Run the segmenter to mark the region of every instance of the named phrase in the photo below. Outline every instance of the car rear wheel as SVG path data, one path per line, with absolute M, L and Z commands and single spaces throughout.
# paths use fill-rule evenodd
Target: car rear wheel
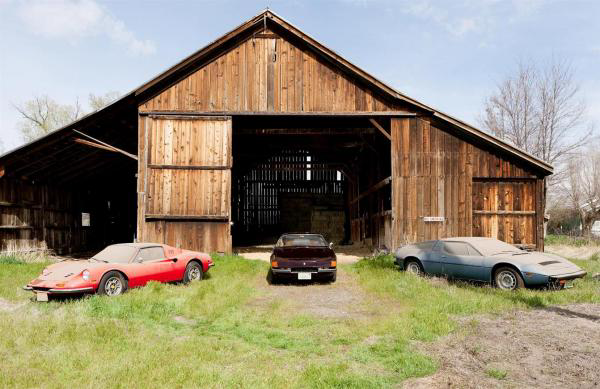
M 126 280 L 120 272 L 114 271 L 110 271 L 103 276 L 100 282 L 98 289 L 98 294 L 105 295 L 112 297 L 117 296 L 122 294 L 126 291 L 128 286 Z
M 193 281 L 198 281 L 202 280 L 203 276 L 203 273 L 201 265 L 194 261 L 195 262 L 190 262 L 187 266 L 185 270 L 183 281 L 186 284 Z
M 500 289 L 507 290 L 514 290 L 524 287 L 524 282 L 519 272 L 514 269 L 510 267 L 502 267 L 497 269 L 494 276 L 494 280 L 495 286 Z
M 423 268 L 419 262 L 415 260 L 407 260 L 405 263 L 405 270 L 418 276 L 424 274 Z

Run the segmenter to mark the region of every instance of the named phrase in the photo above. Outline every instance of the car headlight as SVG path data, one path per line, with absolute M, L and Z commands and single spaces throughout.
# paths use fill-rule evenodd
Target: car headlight
M 90 272 L 88 270 L 84 270 L 82 273 L 82 276 L 83 280 L 88 281 L 90 278 Z

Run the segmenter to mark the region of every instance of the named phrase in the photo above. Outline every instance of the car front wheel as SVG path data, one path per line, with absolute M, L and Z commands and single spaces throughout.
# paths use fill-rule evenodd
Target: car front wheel
M 502 267 L 496 270 L 494 277 L 495 286 L 500 289 L 507 290 L 514 290 L 524 287 L 524 282 L 519 272 L 514 269 L 510 267 Z
M 106 295 L 112 297 L 120 295 L 127 290 L 127 281 L 120 272 L 114 271 L 110 271 L 103 276 L 100 282 L 98 289 L 98 294 L 102 295 Z

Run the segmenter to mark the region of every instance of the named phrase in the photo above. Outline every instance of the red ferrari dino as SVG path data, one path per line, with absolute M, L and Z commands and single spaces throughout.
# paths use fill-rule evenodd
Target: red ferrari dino
M 54 295 L 96 293 L 111 296 L 118 296 L 130 288 L 142 286 L 151 281 L 167 282 L 180 281 L 186 283 L 203 279 L 203 275 L 214 263 L 208 254 L 180 249 L 161 244 L 147 243 L 125 243 L 111 245 L 92 257 L 88 260 L 67 260 L 48 266 L 39 277 L 31 281 L 24 289 L 35 292 L 38 301 L 47 301 L 49 295 Z

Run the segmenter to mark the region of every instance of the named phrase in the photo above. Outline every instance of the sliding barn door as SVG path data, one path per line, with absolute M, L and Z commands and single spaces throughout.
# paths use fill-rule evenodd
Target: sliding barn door
M 161 242 L 181 248 L 209 252 L 231 252 L 231 235 L 230 231 L 231 207 L 232 125 L 230 117 L 158 116 L 148 116 L 145 120 L 146 143 L 145 156 L 145 229 L 144 240 Z
M 492 237 L 513 244 L 536 245 L 536 203 L 535 180 L 507 180 L 503 181 L 474 179 L 472 184 L 473 236 Z

